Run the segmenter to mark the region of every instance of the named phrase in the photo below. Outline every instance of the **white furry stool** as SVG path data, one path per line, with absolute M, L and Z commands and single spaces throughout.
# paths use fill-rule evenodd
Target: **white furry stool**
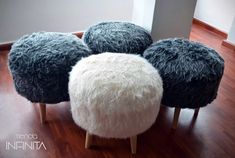
M 159 111 L 162 94 L 163 91 L 162 82 L 157 70 L 143 58 L 136 55 L 113 53 L 102 53 L 104 54 L 94 55 L 84 58 L 75 65 L 70 73 L 69 90 L 72 114 L 75 123 L 87 131 L 85 148 L 90 148 L 92 135 L 96 135 L 107 138 L 130 138 L 132 153 L 136 152 L 137 135 L 147 130 L 154 123 Z

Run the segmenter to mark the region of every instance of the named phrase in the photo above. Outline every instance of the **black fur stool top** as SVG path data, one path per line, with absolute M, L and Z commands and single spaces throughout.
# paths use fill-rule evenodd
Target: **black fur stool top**
M 85 57 L 91 54 L 90 50 L 87 46 L 83 44 L 82 40 L 76 36 L 71 34 L 58 33 L 52 32 L 39 32 L 24 36 L 14 43 L 10 51 L 9 56 L 9 67 L 12 74 L 13 79 L 16 90 L 19 94 L 23 96 L 33 103 L 40 103 L 40 106 L 43 118 L 41 116 L 41 122 L 45 121 L 45 109 L 46 103 L 58 103 L 64 101 L 69 101 L 68 86 L 68 79 L 69 73 L 74 65 L 83 57 Z
M 218 88 L 223 74 L 224 68 L 224 61 L 219 55 L 216 51 L 201 44 L 197 42 L 193 42 L 185 39 L 173 38 L 159 41 L 153 44 L 145 51 L 143 55 L 154 67 L 158 69 L 163 81 L 163 86 L 164 90 L 163 95 L 162 104 L 171 107 L 176 107 L 175 112 L 173 128 L 175 129 L 177 126 L 178 119 L 181 108 L 186 108 L 195 109 L 195 116 L 197 116 L 200 107 L 203 107 L 212 102 L 216 97 Z
M 125 53 L 134 54 L 138 54 L 142 55 L 145 50 L 149 46 L 152 44 L 152 39 L 150 35 L 146 30 L 141 27 L 131 23 L 125 22 L 103 22 L 96 25 L 90 27 L 85 33 L 83 37 L 84 42 L 85 42 L 92 51 L 97 54 L 99 53 L 108 52 Z

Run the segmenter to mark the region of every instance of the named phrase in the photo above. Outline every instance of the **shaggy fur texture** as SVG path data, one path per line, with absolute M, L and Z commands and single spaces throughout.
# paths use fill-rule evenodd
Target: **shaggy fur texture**
M 69 85 L 69 90 L 72 114 L 74 120 L 78 125 L 86 130 L 90 133 L 103 137 L 110 138 L 126 138 L 143 132 L 149 128 L 154 122 L 158 114 L 163 90 L 162 81 L 158 72 L 153 66 L 144 59 L 136 55 L 111 53 L 105 53 L 97 55 L 93 55 L 78 62 L 73 68 L 70 74 Z
M 206 106 L 207 104 L 212 102 L 216 97 L 219 84 L 223 74 L 224 66 L 224 60 L 220 57 L 216 51 L 201 44 L 196 42 L 189 41 L 185 39 L 176 39 L 168 39 L 157 42 L 153 44 L 145 51 L 143 56 L 156 68 L 158 69 L 163 81 L 164 92 L 162 102 L 166 106 L 186 108 L 194 108 Z
M 68 89 L 68 72 L 70 72 L 72 68 L 82 57 L 86 57 L 91 53 L 88 47 L 83 44 L 82 41 L 75 36 L 71 34 L 56 33 L 50 32 L 41 32 L 37 33 L 34 33 L 30 35 L 26 35 L 14 43 L 10 52 L 9 57 L 9 67 L 12 74 L 16 90 L 20 94 L 25 97 L 32 102 L 49 103 L 56 103 L 69 100 Z
M 111 52 L 121 53 L 140 54 L 142 55 L 145 49 L 152 44 L 152 39 L 150 35 L 146 30 L 141 27 L 131 23 L 123 22 L 104 22 L 93 26 L 88 29 L 85 33 L 83 37 L 84 41 L 88 46 L 93 51 L 96 53 Z

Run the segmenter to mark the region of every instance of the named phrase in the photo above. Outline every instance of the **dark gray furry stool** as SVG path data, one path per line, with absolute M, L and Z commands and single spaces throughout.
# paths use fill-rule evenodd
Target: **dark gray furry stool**
M 157 42 L 153 44 L 145 51 L 143 55 L 154 67 L 158 69 L 163 81 L 164 92 L 163 95 L 162 104 L 171 107 L 175 107 L 174 121 L 173 128 L 176 128 L 181 107 L 182 108 L 186 108 L 195 109 L 195 116 L 197 116 L 200 107 L 203 107 L 212 102 L 216 97 L 218 88 L 223 74 L 224 66 L 224 60 L 220 57 L 216 51 L 203 45 L 199 43 L 190 41 L 185 39 L 179 39 L 176 38 L 172 39 L 168 39 Z
M 131 23 L 125 22 L 104 22 L 93 26 L 88 29 L 85 33 L 83 37 L 83 40 L 94 53 L 112 52 L 121 53 L 140 54 L 142 55 L 144 51 L 148 46 L 152 44 L 152 39 L 150 35 L 146 30 L 141 27 Z
M 41 121 L 45 122 L 46 103 L 58 103 L 64 101 L 69 101 L 68 86 L 68 77 L 73 65 L 74 65 L 83 57 L 85 57 L 91 54 L 91 52 L 89 48 L 83 44 L 82 40 L 75 36 L 76 35 L 69 34 L 50 32 L 40 32 L 24 36 L 14 43 L 10 51 L 9 56 L 9 67 L 12 74 L 13 79 L 16 90 L 18 93 L 34 103 L 40 103 L 41 113 Z

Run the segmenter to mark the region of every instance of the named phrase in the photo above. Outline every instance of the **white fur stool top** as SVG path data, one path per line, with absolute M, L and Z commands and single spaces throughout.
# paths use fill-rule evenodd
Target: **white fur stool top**
M 155 121 L 159 111 L 163 90 L 161 77 L 159 75 L 158 71 L 146 60 L 136 55 L 115 53 L 103 53 L 96 55 L 92 55 L 79 61 L 73 68 L 70 74 L 69 85 L 69 91 L 72 114 L 75 123 L 87 131 L 86 146 L 89 147 L 89 137 L 92 134 L 107 138 L 126 138 L 135 136 L 147 130 Z M 136 140 L 130 140 L 136 142 Z

